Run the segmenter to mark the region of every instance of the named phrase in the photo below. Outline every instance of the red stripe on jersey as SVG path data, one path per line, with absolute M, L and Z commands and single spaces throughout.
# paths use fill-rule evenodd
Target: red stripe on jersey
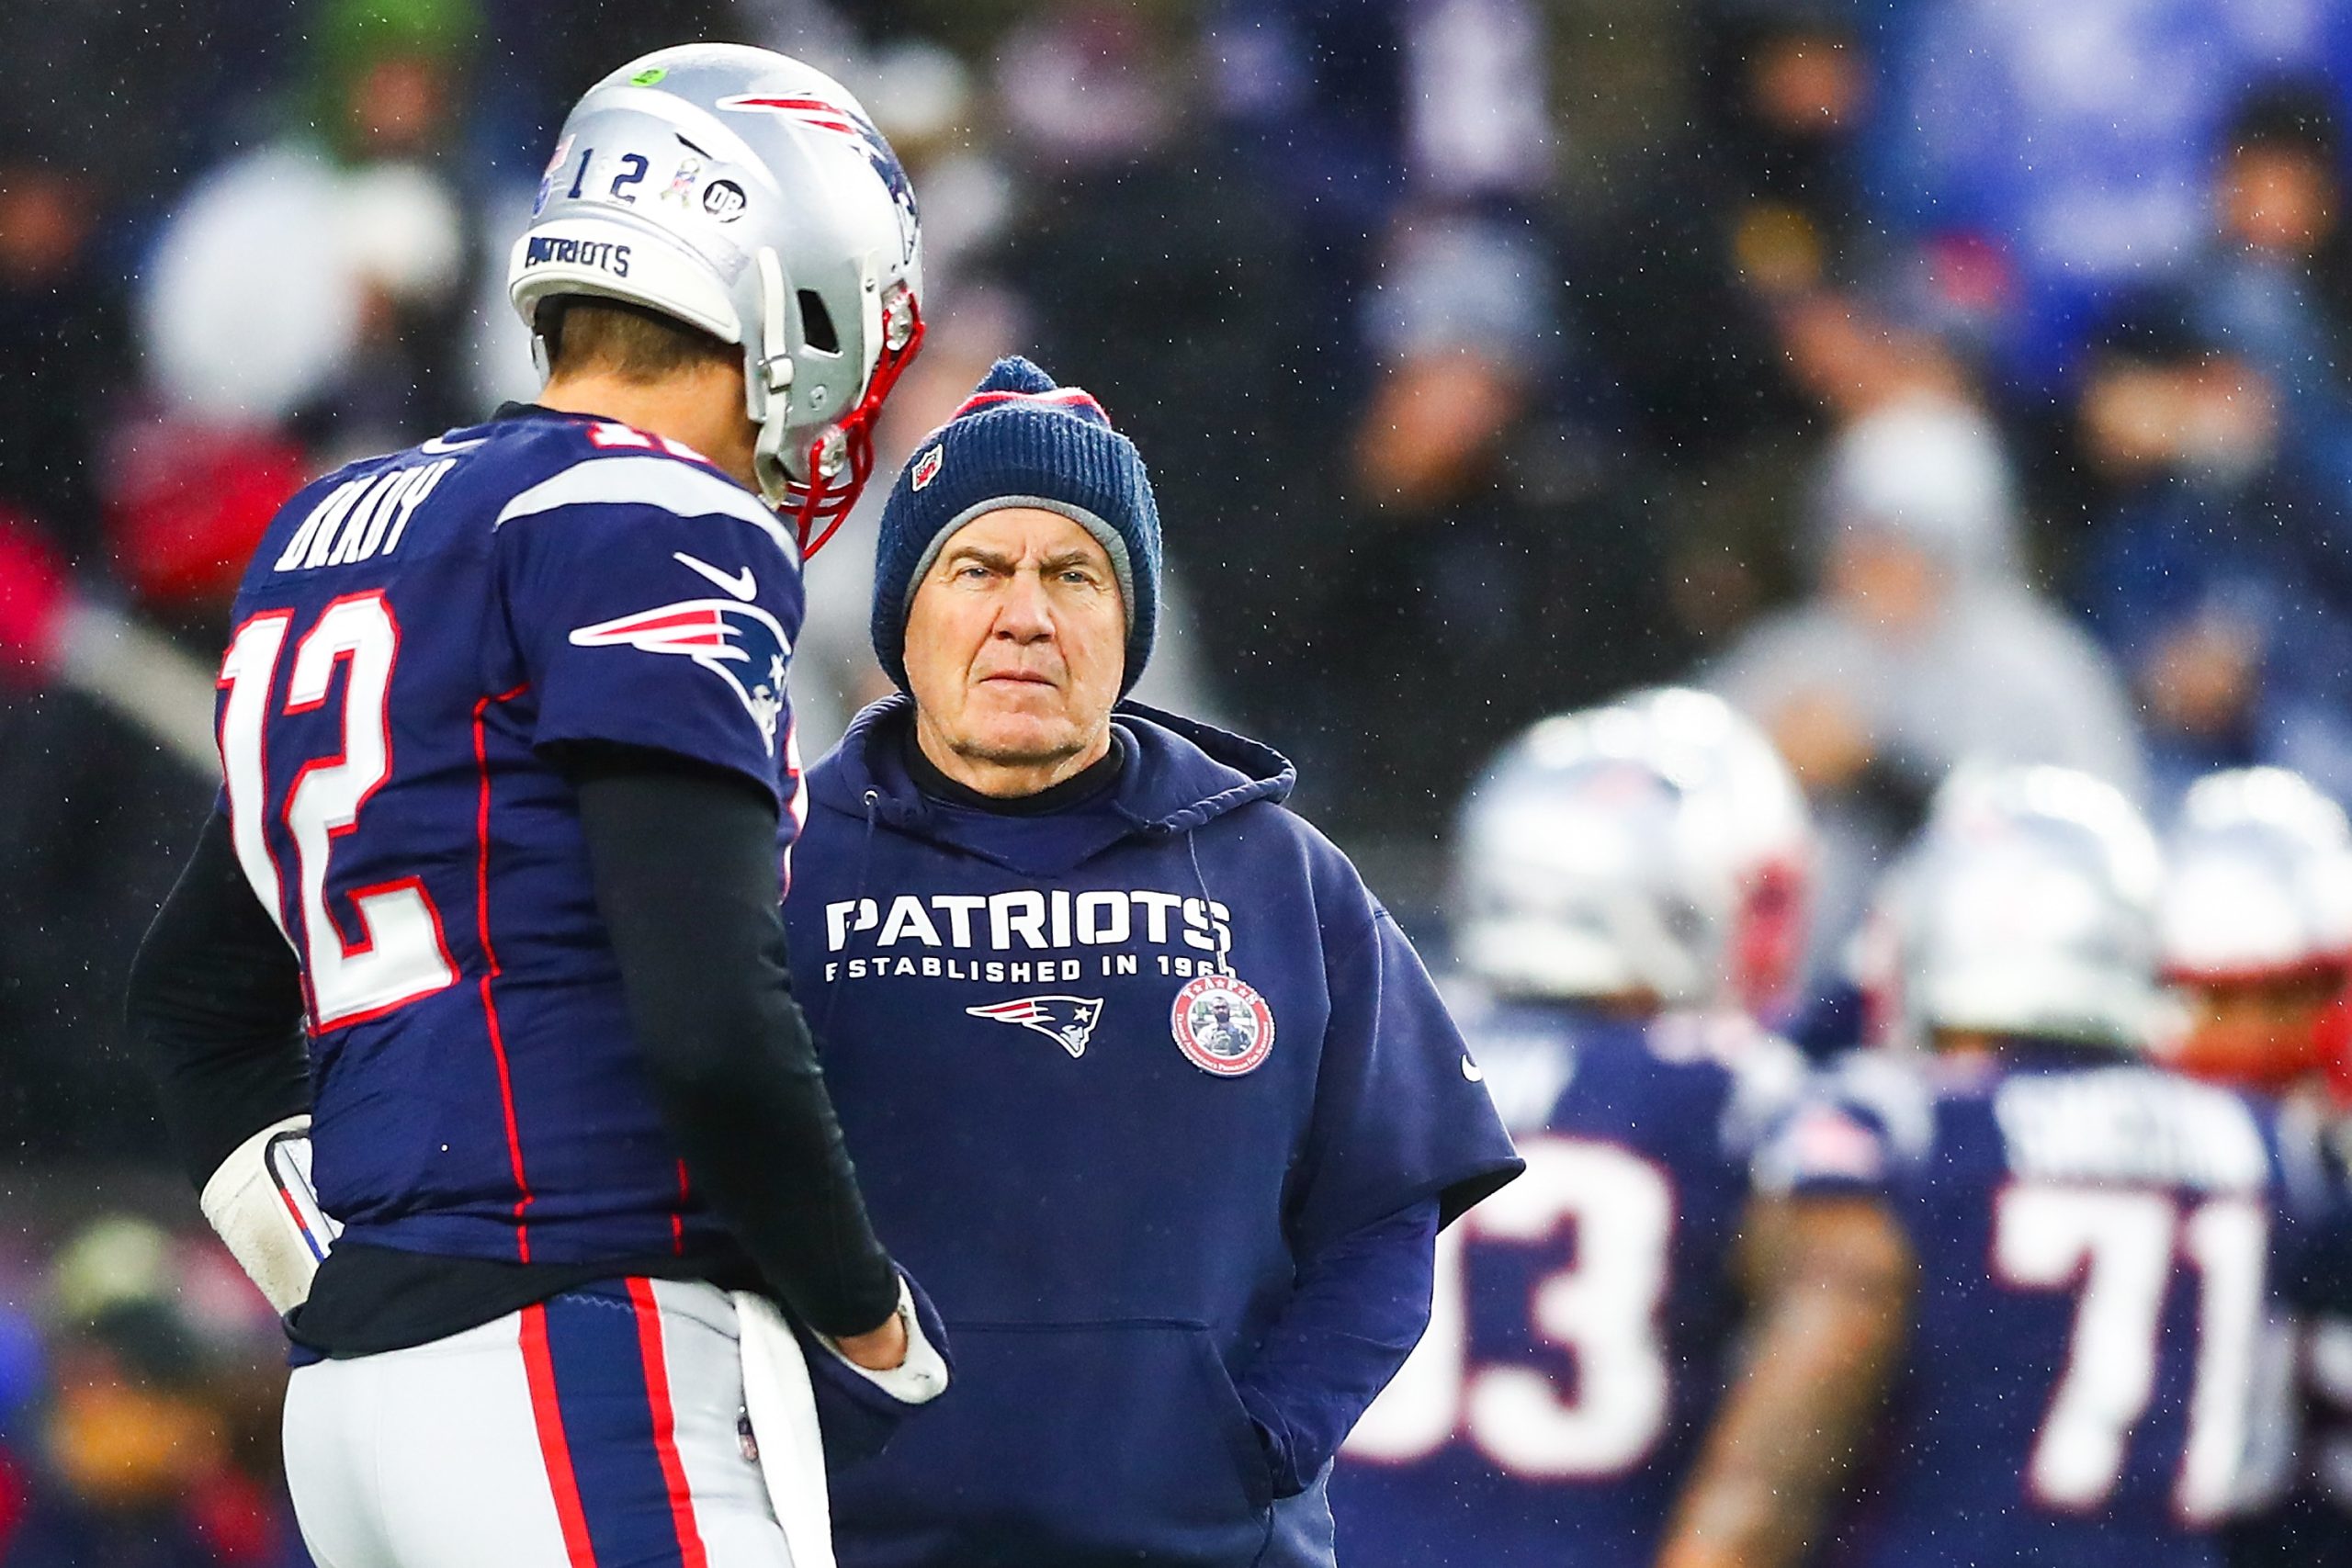
M 570 1568 L 596 1568 L 596 1561 L 561 1419 L 546 1322 L 544 1303 L 524 1308 L 520 1315 L 520 1341 L 536 1427 Z
M 489 905 L 490 821 L 492 791 L 486 754 L 486 712 L 490 705 L 508 702 L 528 689 L 526 683 L 495 696 L 484 696 L 478 701 L 473 714 L 473 740 L 479 784 L 477 824 L 477 931 L 486 964 L 479 986 L 490 1044 L 496 1066 L 511 1170 L 518 1195 L 514 1209 L 519 1262 L 530 1262 L 526 1213 L 533 1201 L 525 1170 L 510 1069 L 492 983 L 501 971 L 492 941 Z
M 684 1568 L 708 1568 L 707 1558 L 694 1514 L 691 1495 L 675 1439 L 674 1418 L 668 1383 L 660 1315 L 652 1280 L 634 1276 L 626 1281 L 634 1307 L 655 1446 L 667 1487 L 674 1530 Z

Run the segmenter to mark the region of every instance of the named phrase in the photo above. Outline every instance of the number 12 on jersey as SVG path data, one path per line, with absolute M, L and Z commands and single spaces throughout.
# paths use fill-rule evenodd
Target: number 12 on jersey
M 296 615 L 290 611 L 261 612 L 239 626 L 222 663 L 218 684 L 225 690 L 219 729 L 232 843 L 246 877 L 300 956 L 315 1030 L 322 1032 L 375 1017 L 447 987 L 458 978 L 436 908 L 419 877 L 410 876 L 351 891 L 347 896 L 361 939 L 346 942 L 329 908 L 326 888 L 335 840 L 356 829 L 362 808 L 392 772 L 388 699 L 401 640 L 397 622 L 380 590 L 331 601 L 295 646 L 282 704 L 272 711 L 279 668 Z M 288 926 L 277 863 L 268 843 L 268 744 L 272 719 L 315 710 L 328 703 L 338 666 L 346 667 L 339 755 L 306 760 L 296 773 L 280 809 L 296 860 L 300 936 Z

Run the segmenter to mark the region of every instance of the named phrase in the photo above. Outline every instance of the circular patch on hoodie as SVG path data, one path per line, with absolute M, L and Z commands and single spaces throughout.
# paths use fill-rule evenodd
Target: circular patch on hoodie
M 1193 980 L 1177 994 L 1171 1012 L 1171 1029 L 1176 1043 L 1193 1065 L 1216 1077 L 1235 1077 L 1249 1073 L 1262 1064 L 1270 1053 L 1275 1032 L 1274 1018 L 1266 1001 L 1252 987 L 1229 975 L 1207 975 Z

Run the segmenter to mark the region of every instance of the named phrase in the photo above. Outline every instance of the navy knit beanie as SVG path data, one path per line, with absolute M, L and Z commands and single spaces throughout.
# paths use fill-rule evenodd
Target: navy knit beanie
M 1114 429 L 1100 404 L 1080 388 L 1060 388 L 1040 368 L 1022 356 L 1000 359 L 950 421 L 924 440 L 896 480 L 883 512 L 877 537 L 871 637 L 880 665 L 902 689 L 908 685 L 903 656 L 905 628 L 915 591 L 952 534 L 985 513 L 1008 507 L 1034 507 L 1068 516 L 1098 540 L 1110 558 L 1127 616 L 1123 694 L 1139 678 L 1151 652 L 1156 628 L 1162 545 L 1157 506 L 1144 464 L 1134 444 Z

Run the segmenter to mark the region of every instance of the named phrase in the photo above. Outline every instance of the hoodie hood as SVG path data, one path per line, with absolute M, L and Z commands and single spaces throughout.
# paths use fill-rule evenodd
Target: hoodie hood
M 901 692 L 869 706 L 856 716 L 836 750 L 808 772 L 813 804 L 956 849 L 1026 874 L 1061 874 L 1128 838 L 1159 839 L 1183 834 L 1256 802 L 1282 803 L 1295 786 L 1295 768 L 1278 752 L 1262 743 L 1135 702 L 1123 701 L 1113 710 L 1113 739 L 1124 757 L 1117 782 L 1102 795 L 1045 817 L 1009 818 L 937 802 L 922 794 L 904 766 L 902 750 L 913 714 L 912 699 Z

